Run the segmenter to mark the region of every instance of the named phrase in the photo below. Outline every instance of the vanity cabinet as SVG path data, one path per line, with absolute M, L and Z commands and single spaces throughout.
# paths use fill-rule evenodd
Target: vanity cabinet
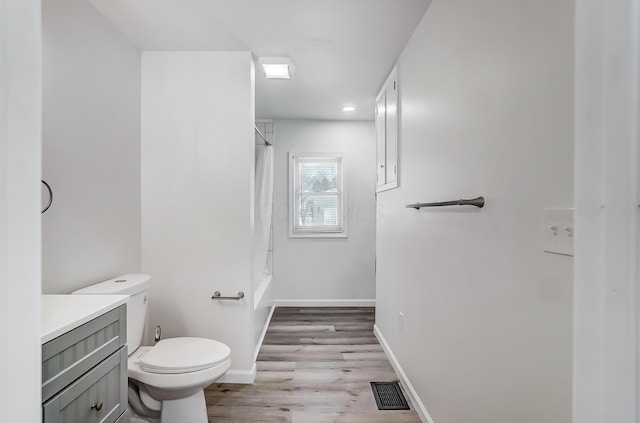
M 43 423 L 49 423 L 118 423 L 128 421 L 127 402 L 127 363 L 126 332 L 126 306 L 122 305 L 42 345 L 42 379 Z
M 398 87 L 397 68 L 394 67 L 384 84 L 376 99 L 375 119 L 376 135 L 377 165 L 377 192 L 383 191 L 398 187 Z

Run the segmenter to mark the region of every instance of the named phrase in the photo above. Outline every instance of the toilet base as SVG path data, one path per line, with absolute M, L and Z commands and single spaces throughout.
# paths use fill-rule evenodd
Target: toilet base
M 203 389 L 189 396 L 174 400 L 166 400 L 162 401 L 161 418 L 161 423 L 208 423 L 206 403 Z
M 129 417 L 128 423 L 159 423 L 161 422 L 157 419 L 152 418 L 148 417 L 142 417 L 135 415 L 133 415 Z

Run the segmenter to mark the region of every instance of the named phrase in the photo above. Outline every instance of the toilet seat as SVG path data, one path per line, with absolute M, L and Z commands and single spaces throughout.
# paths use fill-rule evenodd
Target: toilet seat
M 160 341 L 139 359 L 139 365 L 142 370 L 146 372 L 158 374 L 175 374 L 196 372 L 213 367 L 223 362 L 229 358 L 230 354 L 230 350 L 228 346 L 220 342 L 211 339 L 191 337 L 180 337 L 165 339 Z
M 167 373 L 154 373 L 143 370 L 140 365 L 140 360 L 155 347 L 142 346 L 129 356 L 127 366 L 128 377 L 138 382 L 145 384 L 156 400 L 162 401 L 166 399 L 175 399 L 176 393 L 189 392 L 198 387 L 204 387 L 216 380 L 221 376 L 230 368 L 232 360 L 230 354 L 226 359 L 219 363 L 210 367 L 197 371 L 175 373 L 171 374 Z M 158 392 L 156 388 L 167 391 L 165 392 Z

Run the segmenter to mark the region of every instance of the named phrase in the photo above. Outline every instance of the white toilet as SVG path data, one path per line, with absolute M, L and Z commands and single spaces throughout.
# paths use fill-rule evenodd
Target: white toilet
M 127 305 L 127 332 L 129 392 L 129 403 L 136 416 L 130 421 L 158 421 L 152 418 L 160 415 L 161 423 L 208 423 L 207 416 L 204 389 L 221 376 L 231 367 L 230 347 L 220 342 L 204 338 L 187 337 L 163 339 L 154 346 L 140 346 L 147 313 L 150 276 L 142 274 L 127 274 L 122 276 L 75 291 L 72 294 L 95 295 L 127 295 L 131 297 Z

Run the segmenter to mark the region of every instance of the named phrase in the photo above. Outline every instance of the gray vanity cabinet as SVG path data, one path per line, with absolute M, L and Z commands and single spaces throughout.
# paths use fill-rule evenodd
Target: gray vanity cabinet
M 42 345 L 42 371 L 43 423 L 110 423 L 127 421 L 127 350 L 125 345 L 126 339 L 126 309 L 124 305 L 102 315 Z

